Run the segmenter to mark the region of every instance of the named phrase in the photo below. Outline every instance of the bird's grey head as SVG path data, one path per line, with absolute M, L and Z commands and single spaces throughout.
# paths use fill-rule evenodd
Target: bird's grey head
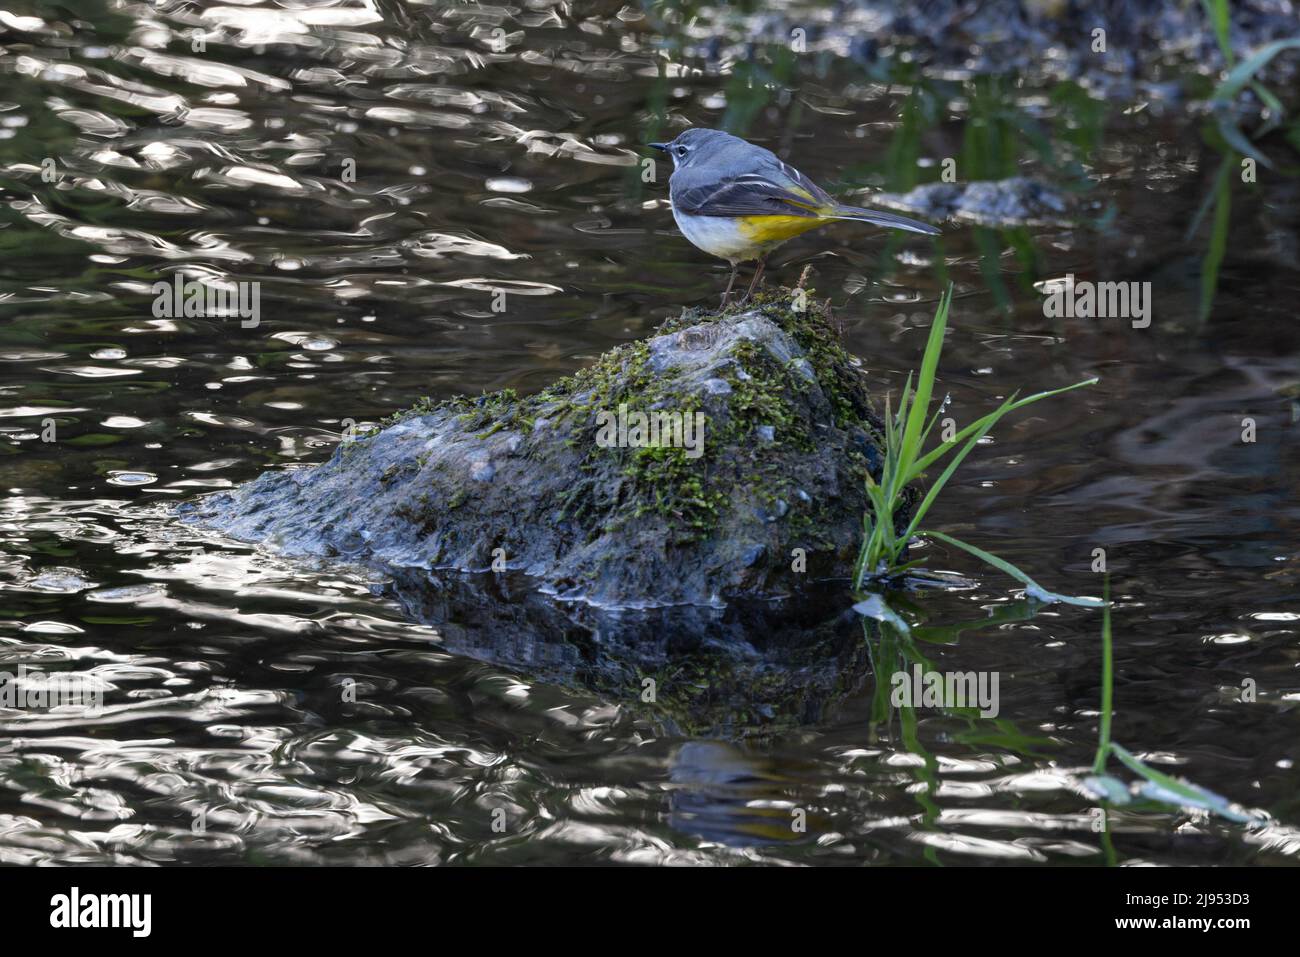
M 704 154 L 716 155 L 718 151 L 734 144 L 744 144 L 744 141 L 722 131 L 703 128 L 692 128 L 684 131 L 669 143 L 649 143 L 651 147 L 667 153 L 671 158 L 676 169 L 688 168 Z

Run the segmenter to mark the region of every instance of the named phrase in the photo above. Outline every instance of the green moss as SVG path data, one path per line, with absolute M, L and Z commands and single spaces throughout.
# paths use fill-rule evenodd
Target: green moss
M 788 393 L 796 387 L 797 374 L 781 367 L 767 351 L 752 341 L 743 339 L 733 347 L 731 354 L 736 360 L 736 365 L 725 377 L 732 390 L 728 403 L 731 413 L 730 431 L 735 438 L 746 438 L 759 426 L 770 425 L 774 428 L 778 442 L 794 438 L 792 431 L 797 421 Z M 799 437 L 806 440 L 808 436 L 805 429 Z
M 409 418 L 427 414 L 455 403 L 468 401 L 465 397 L 459 396 L 440 402 L 435 402 L 429 397 L 425 396 L 420 398 L 409 408 L 392 414 L 384 418 L 373 428 L 367 432 L 365 436 L 373 435 L 389 427 Z
M 839 425 L 865 424 L 874 420 L 867 397 L 853 370 L 850 354 L 839 344 L 839 332 L 835 326 L 829 303 L 815 301 L 811 289 L 803 291 L 803 310 L 796 310 L 797 291 L 785 287 L 759 292 L 743 305 L 730 305 L 721 311 L 685 310 L 679 316 L 664 323 L 658 331 L 666 334 L 693 325 L 715 321 L 744 312 L 758 311 L 774 322 L 803 349 L 821 388 L 831 402 Z
M 753 431 L 760 426 L 773 426 L 776 444 L 800 451 L 812 450 L 819 440 L 815 423 L 804 420 L 795 397 L 811 386 L 800 371 L 778 361 L 758 343 L 741 340 L 731 350 L 732 366 L 721 374 L 730 387 L 725 415 L 706 418 L 703 455 L 691 459 L 682 447 L 604 448 L 597 445 L 597 413 L 625 406 L 629 412 L 653 412 L 658 407 L 689 415 L 707 407 L 699 394 L 682 394 L 673 374 L 652 370 L 647 340 L 615 347 L 590 366 L 559 380 L 538 394 L 520 400 L 512 389 L 471 398 L 460 396 L 435 403 L 428 399 L 380 423 L 383 428 L 416 415 L 451 412 L 458 416 L 458 425 L 483 440 L 506 429 L 529 437 L 542 419 L 570 434 L 566 444 L 580 454 L 578 470 L 583 475 L 603 472 L 609 456 L 620 456 L 618 473 L 625 481 L 617 490 L 617 501 L 596 501 L 597 483 L 587 480 L 577 481 L 557 512 L 558 520 L 586 518 L 597 508 L 610 513 L 600 527 L 610 529 L 651 513 L 677 528 L 677 541 L 687 541 L 707 533 L 737 490 L 773 508 L 778 498 L 788 503 L 787 521 L 814 524 L 815 512 L 791 494 L 793 479 L 773 466 Z M 690 309 L 662 325 L 658 335 L 717 321 L 741 311 L 760 310 L 802 348 L 841 428 L 859 425 L 875 430 L 866 395 L 835 332 L 828 307 L 809 298 L 802 313 L 791 308 L 796 293 L 780 290 L 761 294 L 746 305 L 717 312 Z M 464 495 L 446 505 L 457 508 Z
M 634 505 L 634 517 L 650 513 L 678 519 L 686 526 L 697 531 L 705 531 L 713 525 L 720 508 L 726 505 L 727 497 L 720 489 L 710 487 L 708 470 L 696 467 L 700 459 L 691 460 L 683 448 L 659 446 L 629 449 L 631 462 L 621 473 L 632 480 L 640 494 Z

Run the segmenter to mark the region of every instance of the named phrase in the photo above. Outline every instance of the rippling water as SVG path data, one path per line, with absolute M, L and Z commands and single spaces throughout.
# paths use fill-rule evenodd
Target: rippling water
M 619 671 L 617 637 L 641 627 L 673 639 L 682 625 L 564 617 L 544 608 L 490 621 L 468 601 L 415 609 L 394 586 L 351 569 L 303 569 L 174 523 L 171 504 L 279 467 L 322 461 L 348 425 L 373 422 L 425 395 L 537 388 L 721 290 L 726 267 L 695 252 L 673 229 L 663 182 L 643 182 L 640 144 L 688 123 L 742 128 L 842 194 L 934 181 L 942 158 L 956 157 L 963 180 L 1024 172 L 1079 188 L 1080 224 L 994 230 L 949 223 L 939 246 L 837 226 L 782 248 L 771 274 L 789 283 L 809 261 L 881 394 L 917 364 L 938 293 L 951 278 L 958 294 L 942 375 L 957 417 L 987 410 L 999 397 L 1101 375 L 1100 385 L 1021 412 L 975 455 L 934 514 L 934 525 L 993 549 L 1059 590 L 1099 594 L 1092 551 L 1106 549 L 1116 601 L 1116 738 L 1148 760 L 1272 816 L 1254 830 L 1175 809 L 1111 815 L 1113 859 L 1128 863 L 1292 862 L 1300 850 L 1295 763 L 1300 739 L 1300 542 L 1298 181 L 1277 174 L 1232 187 L 1230 240 L 1208 316 L 1199 318 L 1208 226 L 1186 235 L 1222 161 L 1178 108 L 1139 86 L 1122 102 L 1043 78 L 1023 86 L 956 74 L 918 89 L 882 61 L 830 48 L 798 58 L 731 57 L 686 17 L 619 4 L 239 3 L 64 3 L 62 19 L 10 2 L 0 21 L 0 488 L 0 666 L 78 675 L 103 691 L 103 710 L 0 708 L 0 862 L 249 863 L 592 862 L 1103 863 L 1093 801 L 1078 790 L 1096 744 L 1100 653 L 1097 615 L 1056 605 L 1033 614 L 1010 583 L 952 553 L 933 560 L 978 584 L 913 598 L 932 625 L 970 624 L 925 647 L 935 667 L 1001 674 L 998 720 L 922 711 L 880 718 L 868 647 L 834 645 L 843 680 L 776 711 L 693 697 L 685 712 L 642 702 L 635 670 Z M 1154 323 L 1045 319 L 1033 281 L 1069 274 L 1153 283 Z M 178 272 L 211 283 L 260 282 L 261 319 L 156 317 L 151 285 Z M 691 635 L 732 626 L 733 611 L 690 625 Z M 829 590 L 822 610 L 852 602 Z

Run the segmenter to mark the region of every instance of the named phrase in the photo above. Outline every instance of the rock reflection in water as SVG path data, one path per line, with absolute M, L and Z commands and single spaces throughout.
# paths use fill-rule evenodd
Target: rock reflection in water
M 669 734 L 745 737 L 823 721 L 838 700 L 855 689 L 867 674 L 871 663 L 859 619 L 846 607 L 842 587 L 816 589 L 798 600 L 730 603 L 727 607 L 679 606 L 634 610 L 606 611 L 581 602 L 558 602 L 537 592 L 521 577 L 447 576 L 410 570 L 396 575 L 390 587 L 394 596 L 415 619 L 438 626 L 447 650 L 525 672 L 548 681 L 579 686 L 614 701 L 643 710 Z

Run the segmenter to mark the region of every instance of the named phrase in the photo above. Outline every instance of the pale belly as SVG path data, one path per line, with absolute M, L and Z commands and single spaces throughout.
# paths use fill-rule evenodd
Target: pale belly
M 696 247 L 712 255 L 735 263 L 757 259 L 789 239 L 820 224 L 817 220 L 799 217 L 754 217 L 758 221 L 742 225 L 727 217 L 703 216 L 683 213 L 673 208 L 674 218 L 683 235 Z

